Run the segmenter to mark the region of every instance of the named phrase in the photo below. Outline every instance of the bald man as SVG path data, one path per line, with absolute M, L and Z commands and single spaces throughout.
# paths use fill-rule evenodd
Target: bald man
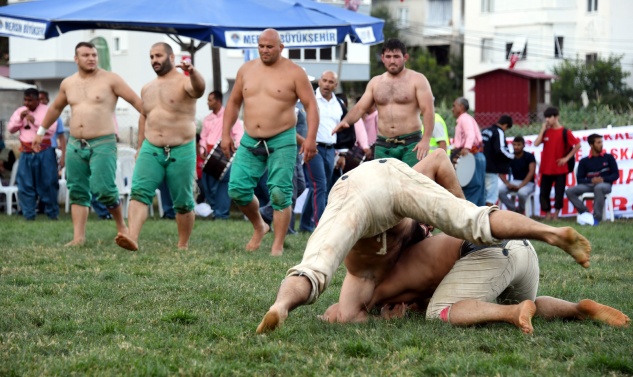
M 257 198 L 253 195 L 254 189 L 264 172 L 268 170 L 268 188 L 274 212 L 273 218 L 274 238 L 271 253 L 274 257 L 282 255 L 285 236 L 290 222 L 293 186 L 292 181 L 297 150 L 295 105 L 299 99 L 306 109 L 308 129 L 307 136 L 300 147 L 306 161 L 310 161 L 316 153 L 316 135 L 319 119 L 315 96 L 307 75 L 303 69 L 288 59 L 280 56 L 284 47 L 276 30 L 268 29 L 260 34 L 258 41 L 260 59 L 248 61 L 239 69 L 234 86 L 226 107 L 223 122 L 223 132 L 221 147 L 225 155 L 230 155 L 235 149 L 230 133 L 231 128 L 237 119 L 240 108 L 244 104 L 244 127 L 245 133 L 236 152 L 232 167 L 229 185 L 229 195 L 253 225 L 253 234 L 245 249 L 252 252 L 258 249 L 264 236 L 271 229 L 261 217 Z

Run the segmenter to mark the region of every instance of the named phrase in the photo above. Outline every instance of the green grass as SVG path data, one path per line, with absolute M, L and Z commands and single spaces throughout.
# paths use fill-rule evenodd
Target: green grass
M 307 235 L 288 236 L 284 257 L 274 259 L 268 255 L 273 237 L 267 236 L 259 252 L 249 253 L 241 249 L 250 236 L 249 224 L 237 218 L 228 222 L 196 221 L 189 252 L 178 251 L 176 225 L 173 221 L 148 219 L 141 235 L 141 252 L 132 253 L 118 248 L 112 241 L 115 235 L 114 223 L 90 218 L 85 247 L 65 249 L 61 246 L 71 238 L 72 226 L 67 215 L 55 223 L 41 217 L 31 224 L 15 216 L 0 215 L 0 376 L 83 375 L 220 375 L 241 376 L 264 375 L 335 375 L 356 376 L 375 375 L 434 376 L 457 375 L 557 375 L 584 376 L 633 374 L 633 328 L 617 329 L 597 323 L 534 320 L 535 334 L 527 337 L 511 325 L 497 324 L 468 328 L 452 328 L 441 322 L 426 322 L 421 315 L 412 315 L 402 320 L 388 322 L 373 320 L 366 324 L 338 325 L 323 324 L 315 317 L 337 300 L 345 268 L 340 268 L 330 287 L 314 305 L 297 308 L 279 331 L 261 337 L 255 334 L 256 325 L 272 303 L 287 269 L 300 261 Z M 622 220 L 580 230 L 594 243 L 591 269 L 583 270 L 565 254 L 541 243 L 535 243 L 541 263 L 540 293 L 572 300 L 592 298 L 633 315 L 633 301 L 630 294 L 633 283 L 633 223 Z M 570 220 L 554 223 L 559 226 L 572 224 Z

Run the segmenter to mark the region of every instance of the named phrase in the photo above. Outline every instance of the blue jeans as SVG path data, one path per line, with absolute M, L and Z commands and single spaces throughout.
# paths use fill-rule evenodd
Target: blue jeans
M 20 156 L 18 170 L 16 178 L 18 189 L 18 196 L 23 215 L 27 219 L 34 219 L 37 212 L 37 197 L 43 203 L 46 215 L 50 218 L 57 218 L 59 214 L 59 206 L 57 201 L 59 186 L 57 171 L 57 162 L 54 148 L 48 148 L 38 153 L 21 152 Z
M 165 178 L 158 187 L 159 191 L 160 189 L 162 207 L 163 211 L 163 217 L 169 219 L 175 219 L 176 214 L 173 207 L 173 201 L 167 184 L 167 180 Z
M 106 218 L 110 216 L 110 214 L 106 206 L 100 202 L 96 199 L 96 194 L 92 194 L 91 205 L 97 215 L 101 218 Z
M 220 219 L 228 219 L 230 210 L 231 202 L 228 192 L 228 185 L 230 177 L 230 167 L 222 179 L 223 180 L 218 180 L 214 177 L 205 173 L 202 174 L 202 178 L 201 180 L 206 201 L 211 207 L 213 209 L 215 218 Z
M 306 186 L 309 190 L 304 206 L 300 224 L 300 231 L 313 231 L 322 215 L 327 203 L 328 188 L 331 186 L 331 182 L 335 161 L 335 152 L 333 148 L 328 148 L 321 146 L 317 146 L 318 153 L 309 162 L 304 164 L 304 171 Z
M 478 206 L 484 206 L 486 201 L 485 178 L 486 161 L 483 152 L 474 154 L 476 165 L 476 169 L 472 179 L 468 185 L 462 188 L 466 199 Z

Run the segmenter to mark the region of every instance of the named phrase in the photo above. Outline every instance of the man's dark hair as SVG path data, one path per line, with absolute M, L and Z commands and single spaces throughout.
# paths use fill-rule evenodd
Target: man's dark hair
M 389 39 L 383 43 L 382 52 L 380 53 L 384 54 L 387 51 L 393 51 L 400 50 L 400 52 L 404 55 L 407 53 L 405 44 L 401 41 L 398 39 L 392 38 L 390 39 Z
M 547 118 L 553 116 L 559 116 L 559 110 L 555 107 L 548 107 L 544 112 L 544 117 Z
M 165 42 L 158 42 L 151 46 L 154 47 L 161 46 L 163 47 L 165 52 L 167 55 L 171 55 L 174 54 L 172 47 L 167 43 Z
M 94 49 L 96 49 L 95 45 L 89 42 L 80 42 L 76 45 L 75 50 L 75 55 L 77 55 L 77 50 L 82 47 L 86 47 Z
M 46 99 L 50 99 L 49 96 L 49 95 L 48 91 L 40 90 L 39 93 L 40 94 L 44 95 Z
M 525 141 L 523 137 L 519 135 L 514 138 L 513 142 L 519 142 L 523 144 L 525 144 Z
M 223 96 L 222 92 L 218 90 L 215 90 L 211 92 L 210 91 L 209 95 L 213 95 L 216 100 L 222 102 L 223 100 Z
M 463 97 L 460 97 L 455 100 L 459 103 L 459 104 L 463 106 L 465 112 L 467 112 L 469 109 L 469 103 L 467 99 Z
M 39 99 L 39 92 L 37 89 L 33 88 L 29 88 L 24 91 L 24 97 L 30 97 L 34 98 Z
M 597 139 L 602 139 L 603 137 L 602 135 L 596 134 L 595 133 L 590 135 L 589 135 L 588 139 L 588 143 L 591 147 Z
M 505 114 L 501 116 L 498 121 L 497 124 L 501 125 L 503 124 L 508 126 L 508 128 L 511 128 L 513 125 L 513 121 L 511 117 L 509 115 Z

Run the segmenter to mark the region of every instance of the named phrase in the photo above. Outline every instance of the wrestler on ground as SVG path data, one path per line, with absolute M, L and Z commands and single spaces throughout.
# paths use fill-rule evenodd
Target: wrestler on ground
M 463 326 L 493 322 L 507 322 L 515 325 L 525 333 L 533 333 L 531 319 L 535 314 L 544 318 L 593 319 L 615 326 L 626 326 L 629 322 L 628 317 L 617 310 L 590 300 L 581 300 L 578 304 L 547 296 L 536 297 L 539 280 L 538 258 L 530 242 L 526 240 L 506 241 L 499 245 L 489 246 L 476 246 L 469 242 L 441 234 L 429 238 L 405 248 L 401 252 L 391 249 L 397 256 L 397 263 L 387 270 L 382 262 L 376 261 L 374 268 L 384 279 L 378 282 L 370 301 L 351 306 L 348 298 L 344 302 L 342 293 L 340 302 L 329 307 L 321 319 L 331 322 L 364 322 L 368 317 L 368 312 L 374 307 L 382 307 L 381 315 L 385 318 L 402 317 L 408 308 L 426 309 L 426 319 L 440 319 L 453 325 Z M 345 261 L 348 271 L 342 287 L 346 287 L 346 280 L 361 266 L 366 270 L 371 267 L 350 255 Z M 399 234 L 406 239 L 411 237 L 410 228 Z M 391 309 L 387 308 L 392 304 L 396 305 Z
M 389 253 L 389 234 L 384 232 L 397 225 L 405 218 L 411 218 L 418 222 L 438 227 L 448 234 L 479 244 L 495 244 L 501 239 L 520 239 L 527 238 L 540 240 L 563 249 L 585 268 L 589 266 L 590 243 L 571 227 L 555 228 L 531 220 L 521 215 L 507 211 L 499 211 L 497 207 L 478 207 L 451 194 L 457 190 L 448 191 L 433 181 L 448 187 L 459 187 L 452 165 L 443 151 L 438 150 L 430 155 L 436 158 L 423 160 L 412 169 L 405 164 L 394 159 L 383 159 L 367 162 L 347 173 L 336 183 L 331 192 L 328 204 L 321 221 L 308 241 L 302 262 L 289 270 L 286 278 L 282 283 L 275 302 L 256 331 L 261 332 L 274 329 L 284 321 L 289 311 L 301 305 L 313 303 L 326 288 L 339 265 L 348 254 L 370 259 Z M 341 296 L 350 295 L 350 300 L 362 303 L 370 300 L 375 286 L 375 267 L 359 271 L 356 279 L 348 279 L 348 285 L 342 289 Z M 434 170 L 426 165 L 431 163 L 435 165 L 436 176 L 428 177 L 420 173 L 426 170 Z
M 333 133 L 354 124 L 375 104 L 378 111 L 378 135 L 374 155 L 375 159 L 393 157 L 413 166 L 429 152 L 430 142 L 434 127 L 434 107 L 432 90 L 426 77 L 422 74 L 405 68 L 405 63 L 409 57 L 404 44 L 396 39 L 390 39 L 383 43 L 381 60 L 388 71 L 371 79 L 366 88 L 365 92 L 353 109 L 348 112 Z M 423 117 L 424 135 L 422 135 L 421 128 L 420 113 Z
M 33 145 L 34 150 L 39 151 L 43 133 L 59 118 L 65 106 L 70 105 L 72 114 L 69 123 L 70 137 L 66 145 L 67 150 L 65 163 L 74 233 L 73 240 L 65 246 L 81 245 L 85 244 L 85 233 L 92 193 L 96 194 L 97 200 L 105 205 L 115 221 L 118 233 L 128 233 L 120 206 L 120 199 L 115 180 L 117 152 L 115 130 L 115 107 L 119 96 L 131 104 L 137 111 L 142 112 L 142 101 L 126 83 L 116 74 L 99 68 L 97 50 L 93 44 L 81 41 L 75 48 L 74 58 L 79 71 L 62 81 L 58 95 L 49 107 Z
M 236 121 L 240 107 L 244 104 L 244 134 L 233 161 L 229 187 L 229 195 L 249 220 L 254 228 L 253 236 L 246 246 L 246 250 L 253 251 L 258 249 L 264 236 L 270 229 L 259 213 L 259 202 L 253 194 L 256 185 L 267 168 L 268 174 L 267 184 L 274 212 L 273 218 L 274 236 L 271 254 L 277 256 L 283 254 L 283 244 L 290 220 L 293 188 L 292 181 L 296 155 L 296 133 L 295 126 L 297 119 L 294 108 L 298 98 L 304 106 L 307 114 L 308 133 L 301 147 L 306 163 L 316 154 L 316 136 L 319 119 L 315 95 L 307 76 L 303 69 L 288 59 L 281 56 L 283 46 L 278 32 L 272 29 L 268 29 L 260 34 L 258 42 L 259 59 L 247 62 L 239 69 L 233 89 L 225 111 L 221 144 L 224 154 L 228 156 L 235 148 L 230 137 L 230 128 Z
M 138 250 L 138 238 L 142 227 L 148 215 L 148 206 L 152 204 L 156 189 L 166 180 L 176 213 L 176 221 L 179 235 L 178 249 L 187 249 L 195 218 L 193 190 L 196 179 L 196 153 L 195 138 L 196 134 L 195 117 L 196 102 L 205 92 L 205 81 L 201 74 L 187 61 L 174 65 L 175 56 L 170 45 L 161 41 L 153 45 L 150 51 L 150 60 L 157 77 L 142 88 L 141 95 L 143 102 L 144 113 L 139 122 L 139 139 L 137 159 L 132 179 L 131 198 L 128 221 L 129 225 L 129 234 L 119 233 L 116 238 L 116 242 L 120 247 L 130 250 Z M 181 68 L 188 76 L 178 72 L 176 68 Z

